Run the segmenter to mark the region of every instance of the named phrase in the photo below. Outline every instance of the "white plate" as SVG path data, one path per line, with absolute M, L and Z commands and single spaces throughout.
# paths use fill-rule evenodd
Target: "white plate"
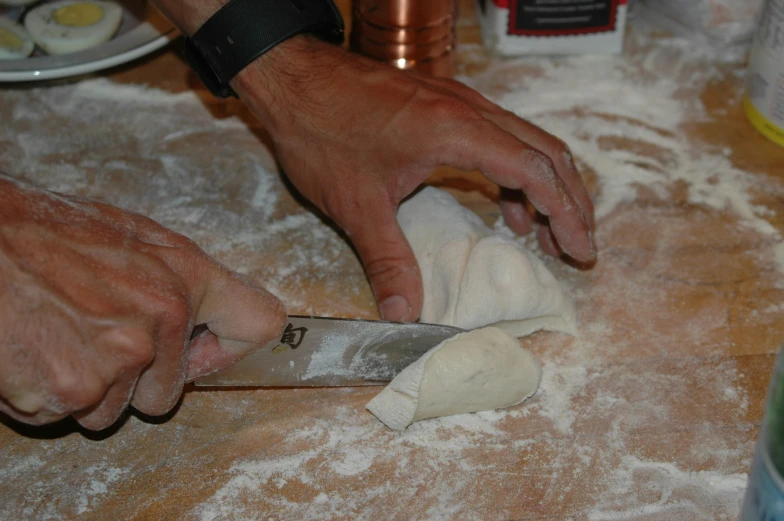
M 43 80 L 68 77 L 92 72 L 125 63 L 163 47 L 178 34 L 176 30 L 162 15 L 143 0 L 122 0 L 118 2 L 123 6 L 123 19 L 115 36 L 109 41 L 99 46 L 75 53 L 56 56 L 45 55 L 38 47 L 31 57 L 18 60 L 0 60 L 0 82 L 14 82 Z M 12 8 L 0 6 L 0 15 L 17 21 L 22 12 L 22 8 Z

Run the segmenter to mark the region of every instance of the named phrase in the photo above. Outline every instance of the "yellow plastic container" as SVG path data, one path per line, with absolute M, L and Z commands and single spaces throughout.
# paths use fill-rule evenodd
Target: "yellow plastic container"
M 746 92 L 743 102 L 744 110 L 752 125 L 770 140 L 784 147 L 784 0 L 768 0 L 760 18 L 759 26 L 756 32 L 750 57 L 746 85 Z

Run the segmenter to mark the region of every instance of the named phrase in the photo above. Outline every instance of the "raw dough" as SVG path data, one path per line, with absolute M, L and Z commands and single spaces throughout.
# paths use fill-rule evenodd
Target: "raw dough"
M 415 421 L 449 415 L 508 407 L 519 403 L 535 393 L 541 380 L 541 367 L 531 353 L 520 346 L 517 340 L 500 329 L 490 327 L 460 334 L 445 341 L 430 350 L 417 361 L 406 368 L 379 394 L 366 405 L 367 409 L 388 426 L 396 430 L 402 430 Z
M 424 322 L 451 325 L 466 329 L 494 325 L 517 337 L 524 336 L 541 329 L 545 329 L 575 334 L 575 313 L 571 302 L 566 298 L 557 281 L 543 263 L 514 240 L 496 234 L 475 214 L 462 206 L 448 193 L 432 187 L 427 187 L 399 207 L 398 220 L 413 249 L 421 270 L 424 287 L 424 305 L 420 320 Z

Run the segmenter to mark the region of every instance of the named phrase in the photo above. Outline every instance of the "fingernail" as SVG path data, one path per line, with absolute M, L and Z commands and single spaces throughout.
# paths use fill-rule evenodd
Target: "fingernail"
M 406 298 L 396 294 L 395 296 L 389 297 L 381 303 L 380 308 L 381 316 L 383 320 L 392 321 L 401 321 L 408 317 L 411 311 L 411 308 Z

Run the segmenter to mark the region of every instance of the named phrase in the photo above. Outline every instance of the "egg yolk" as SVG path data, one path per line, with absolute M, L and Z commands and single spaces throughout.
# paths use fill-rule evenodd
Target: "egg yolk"
M 104 12 L 102 7 L 93 3 L 85 2 L 79 2 L 58 9 L 52 14 L 53 18 L 58 24 L 71 27 L 83 27 L 92 25 L 100 21 L 104 17 Z
M 0 47 L 12 50 L 20 50 L 23 46 L 24 42 L 22 38 L 11 32 L 5 29 L 0 28 Z

